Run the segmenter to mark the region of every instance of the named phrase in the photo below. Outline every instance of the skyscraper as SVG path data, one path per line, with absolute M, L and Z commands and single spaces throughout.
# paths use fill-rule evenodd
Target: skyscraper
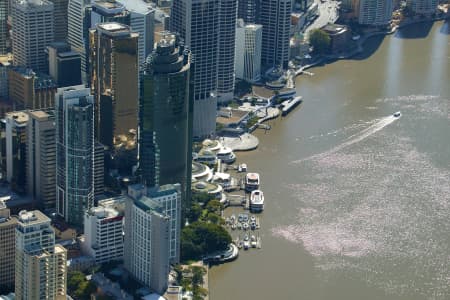
M 81 60 L 81 73 L 83 82 L 86 82 L 87 78 L 87 73 L 89 72 L 88 65 L 88 56 L 87 52 L 88 40 L 88 30 L 90 22 L 89 17 L 86 13 L 86 7 L 90 4 L 90 0 L 69 0 L 68 9 L 68 42 L 71 46 L 72 50 L 80 54 Z
M 6 124 L 5 129 L 6 159 L 6 178 L 7 180 L 15 191 L 25 192 L 26 178 L 26 128 L 29 118 L 27 113 L 23 111 L 5 113 Z
M 12 1 L 12 24 L 13 28 L 12 41 L 12 45 L 14 56 L 14 64 L 33 69 L 34 71 L 47 72 L 48 68 L 45 51 L 46 46 L 54 41 L 54 4 L 47 0 L 25 0 L 21 1 Z
M 59 245 L 55 244 L 55 235 L 50 223 L 50 219 L 40 212 L 41 211 L 22 211 L 19 213 L 18 224 L 16 228 L 16 246 L 15 269 L 15 293 L 16 299 L 42 299 L 61 300 L 66 299 L 67 253 L 66 249 Z
M 392 18 L 393 8 L 393 0 L 360 0 L 359 9 L 359 24 L 363 25 L 380 26 L 384 26 L 388 25 Z
M 56 97 L 57 172 L 57 211 L 59 215 L 63 216 L 68 223 L 82 229 L 85 212 L 93 206 L 93 163 L 94 141 L 93 136 L 94 124 L 93 119 L 94 111 L 93 96 L 90 95 L 89 89 L 82 86 L 74 86 L 76 87 L 62 88 L 58 89 Z
M 235 71 L 234 65 L 235 53 L 235 39 L 236 29 L 237 7 L 237 0 L 219 0 L 219 30 L 218 53 L 217 90 L 218 102 L 227 102 L 232 100 L 234 95 Z
M 28 112 L 29 118 L 27 125 L 27 156 L 27 193 L 34 199 L 34 203 L 39 207 L 47 209 L 55 207 L 56 203 L 56 146 L 55 142 L 56 136 L 56 131 L 54 111 L 33 111 Z
M 46 51 L 48 55 L 49 71 L 49 75 L 53 77 L 57 82 L 59 87 L 64 87 L 77 85 L 81 84 L 81 59 L 79 53 L 72 51 L 70 45 L 65 42 L 54 42 L 47 46 Z
M 17 218 L 10 215 L 10 210 L 6 206 L 5 202 L 0 199 L 0 268 L 0 290 L 8 290 L 12 289 L 14 285 L 15 255 L 15 230 L 17 223 Z
M 0 55 L 6 54 L 7 52 L 7 43 L 6 45 L 7 37 L 7 27 L 8 7 L 8 1 L 5 0 L 0 2 Z
M 408 6 L 414 13 L 428 15 L 435 13 L 437 9 L 438 1 L 439 0 L 408 0 L 407 3 Z
M 125 217 L 126 221 L 125 226 L 124 261 L 125 268 L 131 273 L 136 280 L 154 290 L 160 294 L 164 294 L 168 286 L 169 260 L 170 217 L 163 213 L 163 208 L 159 203 L 145 196 L 135 200 L 128 198 L 126 202 Z
M 238 0 L 238 17 L 239 19 L 243 19 L 245 23 L 249 23 L 253 24 L 257 23 L 258 18 L 260 10 L 260 4 L 261 0 Z
M 272 67 L 279 66 L 283 68 L 287 68 L 289 60 L 289 44 L 291 20 L 292 0 L 265 0 L 261 2 L 261 7 L 259 19 L 262 26 L 262 52 L 261 56 L 262 64 L 266 67 Z
M 255 82 L 260 80 L 261 74 L 261 53 L 262 31 L 262 26 L 255 24 L 245 24 L 241 18 L 237 23 L 236 36 L 236 53 L 235 58 L 236 77 L 251 82 Z
M 194 113 L 193 126 L 193 137 L 204 137 L 215 133 L 217 101 L 218 56 L 219 20 L 219 0 L 174 0 L 171 14 L 171 30 L 179 35 L 187 47 L 191 50 L 194 62 L 191 72 L 193 79 Z
M 54 7 L 54 41 L 65 41 L 67 40 L 68 28 L 68 0 L 48 0 L 53 3 Z
M 140 115 L 140 136 L 139 140 L 140 148 L 140 169 L 143 182 L 149 186 L 161 185 L 175 183 L 180 183 L 183 190 L 183 200 L 190 193 L 192 150 L 192 129 L 193 103 L 190 91 L 190 53 L 176 43 L 175 36 L 169 33 L 164 33 L 155 50 L 148 58 L 145 67 L 141 86 Z
M 138 33 L 131 32 L 130 27 L 117 23 L 103 23 L 97 25 L 95 29 L 90 29 L 90 41 L 91 81 L 91 91 L 94 96 L 96 110 L 95 114 L 96 134 L 98 141 L 111 149 L 120 144 L 133 145 L 135 141 L 129 139 L 130 133 L 137 133 L 138 111 L 138 100 L 139 96 L 138 85 Z

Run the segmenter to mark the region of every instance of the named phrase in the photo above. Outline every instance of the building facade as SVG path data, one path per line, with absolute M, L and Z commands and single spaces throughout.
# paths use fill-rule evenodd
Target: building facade
M 438 0 L 409 0 L 407 1 L 407 5 L 411 10 L 411 11 L 417 14 L 428 15 L 434 14 L 437 10 Z
M 238 17 L 239 19 L 243 19 L 245 23 L 254 24 L 258 23 L 258 18 L 260 10 L 261 0 L 238 0 Z
M 102 263 L 124 259 L 123 258 L 124 243 L 123 238 L 123 215 L 120 215 L 118 211 L 110 207 L 93 207 L 87 211 L 84 217 L 84 234 L 85 238 L 82 244 L 82 249 L 85 255 L 88 255 L 94 258 L 97 264 Z
M 26 146 L 27 152 L 27 192 L 34 200 L 35 205 L 43 209 L 56 208 L 56 146 L 55 142 L 56 138 L 56 128 L 54 111 L 28 111 L 29 119 L 27 125 L 27 132 L 26 136 L 27 140 Z
M 171 13 L 171 31 L 178 34 L 185 44 L 185 46 L 191 50 L 194 62 L 191 66 L 191 75 L 193 82 L 194 111 L 193 126 L 193 137 L 206 137 L 214 134 L 216 125 L 218 63 L 219 13 L 219 0 L 174 0 Z
M 28 114 L 23 111 L 18 111 L 14 112 L 8 113 L 5 116 L 5 135 L 6 157 L 6 179 L 10 184 L 13 190 L 23 192 L 25 192 L 24 188 L 26 184 L 26 129 L 29 118 Z
M 217 91 L 218 102 L 228 102 L 232 100 L 234 95 L 235 77 L 235 70 L 234 66 L 235 54 L 235 39 L 236 31 L 237 9 L 237 0 L 219 0 L 219 31 L 218 52 Z
M 169 260 L 172 265 L 180 262 L 180 246 L 181 224 L 181 188 L 180 184 L 170 184 L 149 188 L 141 184 L 136 184 L 128 187 L 128 195 L 135 200 L 139 200 L 144 198 L 145 196 L 159 205 L 159 212 L 169 217 Z
M 90 29 L 90 36 L 91 86 L 91 91 L 94 96 L 96 109 L 95 118 L 96 136 L 98 141 L 111 149 L 120 145 L 134 145 L 134 138 L 137 131 L 139 90 L 138 89 L 138 40 L 139 34 L 131 32 L 130 27 L 117 23 L 103 23 L 97 25 L 95 29 Z
M 90 4 L 90 0 L 69 0 L 68 5 L 68 42 L 71 46 L 72 50 L 76 52 L 80 55 L 81 61 L 81 72 L 82 80 L 85 84 L 88 79 L 87 74 L 89 73 L 88 64 L 89 57 L 87 53 L 88 45 L 88 30 L 90 22 L 89 15 L 86 13 L 88 5 Z
M 384 26 L 388 25 L 392 18 L 393 8 L 393 0 L 360 0 L 359 7 L 359 14 L 358 18 L 359 24 L 363 25 L 378 26 Z
M 93 96 L 90 95 L 90 90 L 81 85 L 76 87 L 60 88 L 56 96 L 56 124 L 57 168 L 57 210 L 58 214 L 65 218 L 65 221 L 81 230 L 83 227 L 84 215 L 86 211 L 92 207 L 94 198 L 93 189 L 93 166 L 94 124 L 93 119 L 94 109 Z
M 54 7 L 53 3 L 47 0 L 25 0 L 21 1 L 12 1 L 12 25 L 14 29 L 12 36 L 12 48 L 14 55 L 14 64 L 18 66 L 23 66 L 41 72 L 47 72 L 47 64 L 45 51 L 45 47 L 49 44 L 54 41 Z
M 14 285 L 15 277 L 15 230 L 17 223 L 17 218 L 10 215 L 10 210 L 6 206 L 5 202 L 0 199 L 0 268 L 0 290 L 12 290 Z
M 16 229 L 16 246 L 15 269 L 15 293 L 16 299 L 48 299 L 61 300 L 66 299 L 67 269 L 66 263 L 67 259 L 67 253 L 66 249 L 59 245 L 55 244 L 55 236 L 50 224 L 50 219 L 39 211 L 20 211 L 18 219 L 18 223 Z
M 280 67 L 286 69 L 289 61 L 289 46 L 291 22 L 292 0 L 266 0 L 261 2 L 260 19 L 260 23 L 262 26 L 262 49 L 261 58 L 262 64 L 266 67 Z
M 162 207 L 154 201 L 144 196 L 138 200 L 128 199 L 126 203 L 125 216 L 125 234 L 124 263 L 125 267 L 132 275 L 136 280 L 160 294 L 164 294 L 168 287 L 169 261 L 169 249 L 170 217 L 162 213 Z
M 145 68 L 141 86 L 140 115 L 140 135 L 139 140 L 140 158 L 139 165 L 143 182 L 149 186 L 161 185 L 179 182 L 182 186 L 184 200 L 190 193 L 191 170 L 192 160 L 192 140 L 193 102 L 190 92 L 190 55 L 182 46 L 178 45 L 174 35 L 166 33 L 156 45 L 156 49 L 148 58 Z
M 0 4 L 0 55 L 8 54 L 7 53 L 7 33 L 8 29 L 7 25 L 8 13 L 8 1 L 1 1 Z
M 81 58 L 78 52 L 72 51 L 70 45 L 65 42 L 55 42 L 47 46 L 46 50 L 48 57 L 49 70 L 49 74 L 57 83 L 59 87 L 64 87 L 77 85 L 81 85 Z
M 67 40 L 68 28 L 68 0 L 48 0 L 53 3 L 54 9 L 54 36 L 53 40 L 56 41 L 65 41 Z
M 254 24 L 245 24 L 241 18 L 237 23 L 236 36 L 236 43 L 235 66 L 236 77 L 251 83 L 259 81 L 261 78 L 261 54 L 262 32 L 262 26 Z

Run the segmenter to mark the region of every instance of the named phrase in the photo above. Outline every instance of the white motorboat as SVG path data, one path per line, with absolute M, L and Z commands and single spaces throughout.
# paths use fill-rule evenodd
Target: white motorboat
M 396 111 L 393 115 L 394 117 L 399 118 L 401 116 L 401 112 L 399 110 L 397 113 Z
M 236 156 L 230 147 L 222 147 L 217 153 L 217 158 L 228 164 L 232 163 L 236 160 Z
M 258 173 L 247 173 L 245 180 L 245 190 L 248 192 L 250 192 L 258 189 L 260 184 L 260 177 Z
M 262 191 L 260 190 L 255 190 L 251 192 L 250 201 L 250 211 L 255 212 L 260 212 L 264 210 L 264 195 Z

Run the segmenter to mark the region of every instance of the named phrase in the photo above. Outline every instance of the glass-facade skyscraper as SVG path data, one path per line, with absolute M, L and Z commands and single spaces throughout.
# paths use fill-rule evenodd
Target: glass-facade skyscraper
M 190 79 L 190 54 L 178 45 L 174 35 L 165 32 L 152 54 L 147 58 L 141 86 L 140 115 L 140 136 L 139 140 L 140 146 L 139 161 L 142 180 L 147 186 L 151 186 L 180 183 L 182 187 L 182 200 L 189 196 L 191 177 L 192 145 L 192 130 L 193 100 L 191 96 Z
M 94 133 L 93 129 L 94 121 L 94 113 L 93 96 L 91 96 L 89 89 L 82 86 L 73 86 L 75 87 L 62 88 L 58 89 L 55 102 L 56 108 L 57 148 L 57 211 L 59 215 L 63 216 L 68 223 L 79 228 L 83 228 L 84 213 L 93 206 L 94 193 L 93 190 L 93 157 Z

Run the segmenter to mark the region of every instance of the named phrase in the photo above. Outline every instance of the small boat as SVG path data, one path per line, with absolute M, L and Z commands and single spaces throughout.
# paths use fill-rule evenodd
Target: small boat
M 250 201 L 250 207 L 249 207 L 251 212 L 262 212 L 264 209 L 264 195 L 262 191 L 260 190 L 255 190 L 251 192 Z
M 238 244 L 238 248 L 241 249 L 242 249 L 243 245 L 243 241 L 239 241 Z
M 242 224 L 243 223 L 239 222 L 237 224 L 237 229 L 240 230 L 242 229 Z
M 244 241 L 248 241 L 249 239 L 249 238 L 248 234 L 245 234 L 244 237 Z
M 247 166 L 244 162 L 242 165 L 241 163 L 238 167 L 238 172 L 246 172 L 247 170 Z
M 235 219 L 236 221 L 236 217 L 233 213 L 230 218 L 230 219 L 234 224 Z
M 399 110 L 398 112 L 396 112 L 392 115 L 397 118 L 401 116 L 401 112 Z
M 243 220 L 243 214 L 239 214 L 238 217 L 238 222 L 242 222 Z
M 250 228 L 251 230 L 255 230 L 256 228 L 256 222 L 251 222 L 250 224 Z
M 244 242 L 243 246 L 244 250 L 248 250 L 250 246 L 250 245 L 249 241 L 244 241 Z
M 243 230 L 248 230 L 249 228 L 249 224 L 245 222 L 244 221 L 242 228 L 243 226 Z
M 251 239 L 252 243 L 254 241 L 256 241 L 256 239 L 255 235 L 251 235 L 250 241 Z
M 257 246 L 257 242 L 255 241 L 251 241 L 251 246 L 252 248 L 256 248 Z
M 250 219 L 251 222 L 256 222 L 256 217 L 255 216 L 251 216 Z
M 249 218 L 248 214 L 244 214 L 242 215 L 243 219 L 243 222 L 248 222 Z
M 225 221 L 227 225 L 231 224 L 231 220 L 228 216 Z
M 233 230 L 237 229 L 236 228 L 236 224 L 234 223 L 232 223 L 231 228 Z

